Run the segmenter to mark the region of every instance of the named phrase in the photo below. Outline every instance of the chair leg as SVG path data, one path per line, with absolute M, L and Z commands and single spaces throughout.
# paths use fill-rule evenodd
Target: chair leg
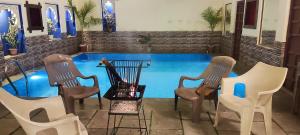
M 192 111 L 193 109 L 192 114 L 192 122 L 196 122 L 200 121 L 200 117 L 202 105 L 203 98 L 202 97 L 204 96 L 198 96 L 200 97 L 196 100 L 192 101 Z
M 79 99 L 79 102 L 81 105 L 84 104 L 84 99 Z
M 220 104 L 218 101 L 217 110 L 216 108 L 215 118 L 214 125 L 212 126 L 216 127 L 217 127 L 217 126 L 219 122 L 220 116 L 220 112 L 221 114 L 219 107 L 220 109 Z
M 114 135 L 116 134 L 116 115 L 114 115 L 114 121 L 113 132 L 112 130 L 113 134 Z
M 174 108 L 176 112 L 177 111 L 177 107 L 178 99 L 178 94 L 177 96 L 176 92 L 174 92 L 175 94 L 175 103 L 174 106 L 175 104 Z
M 217 109 L 218 103 L 218 91 L 216 91 L 216 93 L 214 95 L 214 99 L 215 109 Z
M 102 109 L 103 107 L 101 97 L 100 91 L 99 93 L 97 93 L 99 105 L 99 108 Z
M 240 134 L 243 135 L 250 135 L 251 133 L 252 126 L 254 114 L 253 109 L 246 109 L 248 110 L 244 110 L 241 115 L 241 127 Z
M 264 117 L 264 119 L 266 130 L 266 135 L 272 135 L 272 101 L 273 100 L 269 101 L 266 105 L 263 113 Z
M 71 113 L 76 114 L 75 112 L 75 108 L 74 99 L 73 98 L 68 96 L 64 96 L 66 111 L 67 113 Z
M 142 107 L 143 111 L 142 109 L 143 113 L 144 121 L 145 127 L 146 129 L 145 128 L 146 135 L 148 135 L 148 131 L 146 119 L 144 108 L 145 107 Z
M 110 118 L 110 114 L 108 114 L 108 118 L 107 127 L 106 135 L 108 135 L 109 130 Z
M 142 129 L 141 124 L 140 113 L 138 113 L 138 119 L 139 125 L 140 135 L 142 135 Z

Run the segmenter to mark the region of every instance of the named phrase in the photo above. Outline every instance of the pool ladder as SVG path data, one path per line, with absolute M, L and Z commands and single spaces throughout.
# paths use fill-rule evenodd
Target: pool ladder
M 8 69 L 8 65 L 15 65 L 17 68 L 21 73 L 24 77 L 25 78 L 26 88 L 26 94 L 27 98 L 29 96 L 28 85 L 28 78 L 26 74 L 24 69 L 19 62 L 15 60 L 11 60 L 10 62 L 6 64 L 4 73 L 4 77 L 8 80 L 9 83 L 12 87 L 16 94 L 16 96 L 20 96 L 19 93 L 18 89 L 17 88 L 14 84 L 9 76 L 7 71 Z

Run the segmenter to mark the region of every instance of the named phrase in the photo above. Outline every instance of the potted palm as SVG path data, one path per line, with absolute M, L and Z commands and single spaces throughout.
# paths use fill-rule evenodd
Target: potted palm
M 223 17 L 222 14 L 222 8 L 218 9 L 217 10 L 212 8 L 213 7 L 209 7 L 203 11 L 201 15 L 204 20 L 209 24 L 209 30 L 210 28 L 211 32 L 215 32 L 214 31 L 217 25 L 221 22 Z M 207 52 L 213 52 L 213 46 L 208 46 Z M 211 41 L 209 38 L 209 43 L 210 45 Z
M 18 26 L 10 21 L 9 23 L 9 27 L 8 34 L 7 32 L 4 36 L 4 39 L 8 42 L 10 47 L 9 50 L 10 54 L 12 55 L 16 55 L 17 53 L 17 48 L 18 42 L 17 38 L 18 30 Z
M 152 49 L 151 46 L 150 42 L 151 40 L 150 34 L 146 35 L 138 35 L 139 38 L 138 41 L 140 44 L 146 44 L 147 46 L 147 51 L 150 52 L 151 52 Z
M 95 4 L 90 0 L 84 3 L 82 7 L 79 9 L 73 5 L 73 0 L 68 0 L 68 3 L 69 7 L 73 7 L 71 9 L 75 12 L 77 19 L 80 25 L 80 29 L 83 33 L 83 29 L 85 28 L 89 28 L 91 26 L 101 24 L 102 20 L 100 18 L 96 18 L 90 15 L 92 13 L 96 6 L 96 4 Z M 80 45 L 80 51 L 84 51 L 88 50 L 88 46 L 85 44 Z
M 212 8 L 213 7 L 209 7 L 203 11 L 201 15 L 202 15 L 202 17 L 209 25 L 210 30 L 213 32 L 218 24 L 221 22 L 223 17 L 222 16 L 222 8 L 221 8 L 217 10 Z

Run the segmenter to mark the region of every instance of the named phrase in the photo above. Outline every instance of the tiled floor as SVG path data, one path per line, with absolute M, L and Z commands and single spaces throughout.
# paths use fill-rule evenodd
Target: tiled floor
M 204 108 L 211 113 L 203 113 L 201 122 L 196 123 L 192 123 L 190 117 L 190 111 L 191 109 L 190 104 L 181 100 L 179 106 L 179 111 L 174 111 L 173 106 L 173 99 L 144 99 L 143 103 L 145 107 L 147 124 L 150 130 L 151 135 L 209 135 L 239 135 L 239 117 L 234 112 L 227 111 L 222 114 L 223 118 L 216 130 L 212 125 L 212 121 L 214 118 L 213 104 L 205 101 Z M 275 94 L 273 98 L 273 135 L 300 135 L 300 118 L 290 113 L 290 108 L 291 98 L 281 91 Z M 97 100 L 93 99 L 86 99 L 84 106 L 76 105 L 76 109 L 81 120 L 88 129 L 90 135 L 102 135 L 106 134 L 108 101 L 104 99 L 104 108 L 100 111 L 97 106 Z M 25 133 L 11 114 L 0 104 L 0 135 L 24 135 Z M 255 135 L 263 135 L 265 134 L 262 114 L 256 114 L 253 125 L 252 132 Z M 120 126 L 137 126 L 138 122 L 136 117 L 130 116 L 132 117 L 125 117 Z M 41 111 L 32 112 L 33 120 L 36 121 L 47 121 L 47 117 L 45 117 L 45 112 Z M 119 129 L 117 134 L 122 135 L 133 135 L 140 134 L 138 130 Z

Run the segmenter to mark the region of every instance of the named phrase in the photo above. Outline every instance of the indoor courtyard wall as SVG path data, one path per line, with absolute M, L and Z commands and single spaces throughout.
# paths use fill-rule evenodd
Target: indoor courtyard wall
M 111 52 L 134 53 L 204 53 L 211 52 L 215 53 L 219 52 L 222 36 L 221 29 L 222 25 L 218 25 L 215 32 L 210 32 L 207 22 L 202 19 L 201 14 L 203 10 L 210 6 L 215 9 L 222 8 L 223 0 L 191 0 L 185 1 L 163 0 L 123 0 L 121 1 L 115 1 L 116 22 L 117 32 L 108 33 L 102 31 L 102 25 L 100 28 L 95 26 L 86 29 L 83 33 L 83 39 L 84 43 L 90 46 L 91 51 L 100 52 Z M 144 36 L 150 35 L 151 41 L 147 44 L 141 44 L 138 42 L 140 34 Z M 75 5 L 82 5 L 83 1 L 75 0 Z M 101 18 L 101 14 L 94 12 L 91 15 Z M 101 6 L 97 6 L 95 11 L 102 11 Z M 97 0 L 93 0 L 94 3 L 98 2 Z M 147 48 L 150 46 L 151 50 Z
M 260 23 L 262 8 L 262 1 L 259 1 L 259 6 L 257 24 L 256 29 L 243 28 L 241 40 L 240 44 L 239 57 L 238 62 L 236 68 L 240 74 L 244 73 L 253 67 L 256 63 L 260 61 L 269 64 L 277 66 L 283 66 L 284 53 L 286 42 L 287 29 L 288 25 L 289 9 L 289 2 L 285 1 L 279 1 L 279 6 L 276 10 L 280 9 L 280 13 L 275 16 L 274 15 L 271 17 L 277 17 L 282 19 L 275 20 L 276 23 L 269 22 L 268 29 L 273 29 L 276 31 L 270 31 L 262 32 L 262 36 L 264 36 L 262 43 L 258 43 L 258 38 L 260 27 Z M 232 2 L 232 6 L 231 15 L 232 13 L 231 20 L 230 33 L 226 35 L 223 33 L 221 40 L 220 51 L 222 55 L 233 56 L 234 46 L 234 42 L 235 20 L 237 0 L 224 0 L 224 5 Z
M 4 66 L 7 66 L 8 72 L 9 75 L 13 75 L 19 73 L 15 66 L 11 64 L 7 64 L 11 61 L 16 60 L 27 70 L 32 70 L 43 66 L 43 58 L 49 55 L 57 53 L 64 54 L 73 54 L 78 53 L 79 49 L 79 45 L 81 44 L 82 39 L 81 32 L 77 32 L 77 36 L 73 37 L 67 36 L 66 31 L 65 10 L 65 6 L 67 6 L 66 0 L 53 0 L 49 1 L 43 0 L 27 0 L 31 4 L 36 4 L 40 3 L 42 6 L 42 15 L 44 31 L 36 30 L 31 33 L 27 30 L 28 26 L 26 10 L 24 6 L 26 0 L 9 0 L 5 3 L 13 4 L 17 4 L 21 5 L 22 15 L 23 21 L 23 25 L 25 33 L 26 53 L 22 53 L 15 56 L 4 56 L 2 50 L 0 53 L 0 73 L 3 79 Z M 47 31 L 46 14 L 45 16 L 46 10 L 46 5 L 45 7 L 46 2 L 53 4 L 59 4 L 59 9 L 60 23 L 62 35 L 61 39 L 56 39 L 50 40 Z

